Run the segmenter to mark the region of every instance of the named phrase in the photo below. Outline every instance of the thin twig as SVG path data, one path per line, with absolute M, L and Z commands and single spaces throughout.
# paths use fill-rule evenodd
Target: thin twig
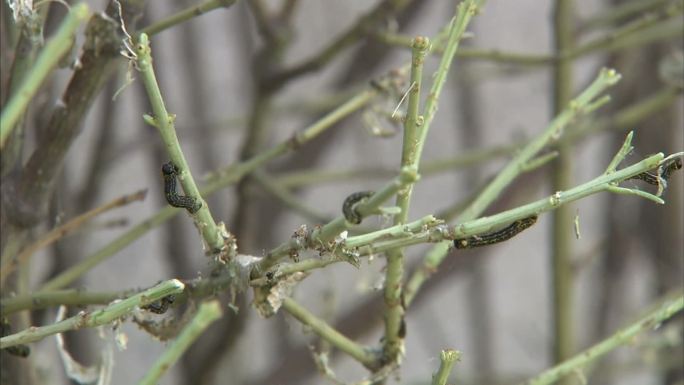
M 27 76 L 17 92 L 12 97 L 3 109 L 0 119 L 0 149 L 4 147 L 6 141 L 16 124 L 42 83 L 57 65 L 63 56 L 71 47 L 74 35 L 81 23 L 87 19 L 90 13 L 89 6 L 83 2 L 72 7 L 69 13 L 63 21 L 54 38 L 49 41 L 36 60 L 33 68 Z
M 323 320 L 315 316 L 306 309 L 291 298 L 283 298 L 282 303 L 282 307 L 303 324 L 311 328 L 315 333 L 335 347 L 348 354 L 359 362 L 368 367 L 373 367 L 377 357 L 373 354 L 371 349 L 362 346 L 351 340 L 340 333 Z
M 95 304 L 106 304 L 114 300 L 127 297 L 136 291 L 112 292 L 89 292 L 78 289 L 68 289 L 42 293 L 34 293 L 14 297 L 4 298 L 0 299 L 0 310 L 4 316 L 6 316 L 22 310 L 37 310 L 49 307 L 64 305 L 81 306 Z
M 211 324 L 222 316 L 221 306 L 217 300 L 213 300 L 201 304 L 197 313 L 189 324 L 182 330 L 180 334 L 152 366 L 140 382 L 139 385 L 152 385 L 157 384 L 159 380 L 178 360 L 195 341 Z
M 181 148 L 175 130 L 174 121 L 175 117 L 171 116 L 167 111 L 155 76 L 148 36 L 140 33 L 136 47 L 136 59 L 137 67 L 142 75 L 142 79 L 154 112 L 154 125 L 157 127 L 173 165 L 178 168 L 178 175 L 186 195 L 202 202 L 198 210 L 193 213 L 192 217 L 204 240 L 205 252 L 210 255 L 225 254 L 226 259 L 231 259 L 236 253 L 236 249 L 227 246 L 226 239 L 229 235 L 225 233 L 215 221 L 206 201 L 203 201 L 200 193 Z
M 559 362 L 569 357 L 573 349 L 572 267 L 571 263 L 573 238 L 571 229 L 574 210 L 570 205 L 563 205 L 552 213 L 552 231 L 550 255 L 552 274 L 552 323 L 553 337 L 552 342 L 553 362 Z M 553 115 L 559 115 L 572 99 L 574 82 L 573 77 L 573 59 L 561 54 L 574 48 L 575 42 L 574 29 L 575 23 L 574 0 L 555 0 L 553 14 L 554 21 L 553 26 L 554 53 L 558 58 L 553 68 Z M 572 142 L 564 135 L 559 140 L 557 146 L 559 155 L 552 166 L 552 191 L 561 191 L 573 185 L 573 163 Z
M 357 42 L 361 38 L 366 35 L 373 26 L 387 17 L 397 13 L 406 7 L 413 0 L 382 0 L 370 11 L 365 15 L 359 18 L 357 22 L 339 36 L 323 50 L 309 58 L 299 63 L 272 76 L 268 79 L 268 83 L 275 88 L 281 86 L 288 80 L 316 70 L 327 64 L 346 48 Z
M 21 263 L 26 260 L 37 251 L 55 242 L 81 227 L 90 220 L 100 214 L 118 207 L 124 206 L 135 201 L 142 201 L 146 195 L 147 190 L 141 190 L 132 194 L 122 196 L 76 217 L 54 229 L 26 248 L 15 258 L 3 258 L 3 265 L 0 274 L 0 287 L 2 286 L 6 277 Z
M 590 348 L 582 352 L 533 378 L 519 384 L 520 385 L 546 385 L 555 383 L 561 379 L 571 374 L 576 373 L 586 365 L 596 361 L 609 352 L 621 346 L 630 343 L 639 334 L 654 329 L 658 328 L 661 323 L 677 314 L 684 308 L 684 296 L 679 296 L 678 298 L 667 302 L 643 318 L 624 328 L 619 330 L 611 336 Z
M 411 65 L 410 86 L 408 93 L 408 103 L 404 127 L 401 166 L 406 169 L 418 170 L 420 159 L 420 149 L 425 141 L 422 132 L 427 131 L 429 125 L 424 125 L 424 117 L 419 115 L 423 70 L 423 64 L 431 43 L 427 38 L 418 36 L 413 40 Z M 387 264 L 385 274 L 384 296 L 385 308 L 385 332 L 383 348 L 384 359 L 386 363 L 395 362 L 399 359 L 399 354 L 403 349 L 403 337 L 400 332 L 405 310 L 401 301 L 402 281 L 404 277 L 404 257 L 403 250 L 398 249 L 387 253 Z M 409 206 L 414 184 L 410 184 L 397 192 L 396 205 L 402 211 L 394 217 L 393 225 L 400 225 L 406 223 L 408 216 Z
M 432 385 L 446 385 L 453 367 L 455 363 L 459 361 L 461 354 L 459 351 L 449 349 L 441 351 L 440 356 L 440 365 L 438 371 L 433 375 L 432 380 Z
M 94 327 L 107 324 L 132 312 L 135 308 L 147 305 L 169 295 L 181 293 L 184 289 L 184 284 L 176 279 L 172 279 L 161 283 L 149 289 L 123 300 L 115 302 L 103 309 L 90 312 L 81 312 L 75 316 L 54 324 L 40 327 L 33 327 L 0 339 L 0 348 L 3 349 L 10 346 L 37 341 L 54 334 L 61 333 L 71 330 L 76 330 L 88 327 Z
M 223 7 L 227 8 L 234 4 L 237 0 L 209 0 L 203 3 L 189 7 L 169 17 L 146 27 L 139 31 L 140 34 L 144 33 L 150 36 L 155 35 L 167 29 L 196 17 L 200 16 L 215 9 Z

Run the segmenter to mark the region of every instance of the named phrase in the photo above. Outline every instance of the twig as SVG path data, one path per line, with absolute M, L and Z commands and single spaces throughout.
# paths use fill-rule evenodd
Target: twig
M 195 17 L 200 16 L 217 8 L 221 8 L 222 7 L 227 8 L 233 5 L 237 0 L 209 0 L 203 3 L 189 7 L 167 18 L 154 23 L 154 24 L 148 26 L 139 31 L 140 34 L 144 33 L 150 36 L 157 34 L 171 27 L 189 20 Z
M 146 194 L 146 190 L 142 190 L 135 193 L 123 196 L 115 199 L 106 204 L 91 210 L 74 218 L 60 226 L 52 230 L 40 239 L 25 249 L 15 258 L 3 258 L 3 265 L 0 274 L 0 286 L 3 286 L 4 281 L 8 274 L 12 272 L 16 266 L 26 260 L 37 251 L 55 242 L 77 229 L 96 216 L 112 209 L 123 206 L 135 201 L 143 200 Z
M 615 155 L 610 162 L 604 171 L 605 175 L 610 173 L 615 172 L 617 167 L 628 154 L 633 150 L 633 146 L 631 144 L 633 137 L 633 131 L 630 131 L 627 136 L 620 149 Z
M 553 337 L 552 342 L 553 362 L 559 362 L 569 357 L 573 349 L 572 267 L 571 263 L 572 251 L 572 233 L 571 229 L 574 210 L 570 205 L 563 205 L 552 213 L 552 232 L 550 253 L 552 280 L 552 325 Z M 574 0 L 555 0 L 553 14 L 553 29 L 554 53 L 558 58 L 553 68 L 553 115 L 559 115 L 572 99 L 574 82 L 573 77 L 573 59 L 561 54 L 574 48 L 575 42 L 574 28 L 575 24 L 574 9 Z M 552 167 L 552 175 L 551 179 L 553 191 L 561 191 L 573 185 L 573 163 L 572 142 L 564 135 L 557 144 L 559 155 Z
M 419 36 L 413 39 L 409 96 L 404 128 L 401 165 L 404 169 L 418 170 L 420 159 L 420 149 L 423 145 L 426 137 L 422 134 L 428 130 L 429 126 L 424 124 L 424 117 L 419 115 L 424 60 L 429 50 L 430 44 L 428 38 Z M 403 349 L 403 336 L 400 331 L 404 315 L 404 309 L 401 300 L 402 281 L 404 277 L 404 257 L 403 250 L 397 249 L 388 253 L 385 275 L 384 295 L 385 309 L 385 330 L 383 348 L 384 362 L 389 363 L 399 361 L 399 354 Z M 394 217 L 394 225 L 401 225 L 407 221 L 409 206 L 414 184 L 410 184 L 397 192 L 396 205 L 402 211 Z M 452 31 L 457 30 L 454 26 Z M 461 37 L 455 36 L 456 40 Z M 451 35 L 450 41 L 454 39 Z
M 368 367 L 374 367 L 376 360 L 376 356 L 369 348 L 361 346 L 340 333 L 323 320 L 315 316 L 302 306 L 290 298 L 283 298 L 282 303 L 282 307 L 303 324 L 311 328 L 315 333 L 335 347 L 348 354 L 359 362 Z
M 312 184 L 345 181 L 356 178 L 373 178 L 390 177 L 396 174 L 396 171 L 386 168 L 364 168 L 362 169 L 308 170 L 288 172 L 274 176 L 276 183 L 285 188 L 292 188 Z M 467 150 L 460 154 L 452 157 L 422 162 L 419 169 L 419 174 L 423 178 L 445 172 L 458 170 L 478 163 L 496 159 L 510 154 L 521 148 L 524 143 L 508 145 L 494 146 L 490 148 Z
M 433 375 L 432 380 L 432 385 L 446 385 L 453 367 L 456 362 L 460 360 L 461 353 L 459 351 L 448 349 L 441 351 L 440 356 L 440 366 L 437 372 Z
M 317 210 L 306 205 L 285 187 L 273 181 L 272 176 L 263 171 L 257 171 L 253 173 L 254 180 L 268 193 L 270 194 L 294 212 L 306 219 L 318 222 L 326 222 L 330 220 L 330 218 Z
M 608 34 L 572 49 L 560 53 L 560 57 L 571 59 L 578 58 L 599 51 L 603 53 L 611 52 L 619 49 L 623 49 L 674 36 L 681 36 L 684 25 L 681 21 L 681 13 L 684 8 L 680 2 L 674 2 L 673 5 L 660 14 L 648 13 L 638 19 L 612 31 Z
M 535 377 L 519 384 L 521 385 L 545 385 L 555 383 L 570 374 L 575 373 L 580 370 L 584 366 L 597 360 L 606 354 L 620 346 L 624 345 L 632 341 L 634 337 L 641 333 L 658 327 L 663 322 L 672 317 L 684 308 L 684 295 L 678 298 L 667 302 L 643 318 L 623 329 L 619 330 L 614 334 L 601 342 Z
M 135 291 L 117 292 L 89 292 L 77 289 L 71 289 L 40 293 L 34 293 L 14 297 L 4 298 L 0 299 L 0 312 L 5 316 L 23 310 L 37 310 L 53 306 L 66 305 L 78 306 L 96 304 L 106 304 L 114 300 L 128 296 Z
M 4 18 L 5 31 L 10 47 L 14 47 L 13 58 L 8 79 L 0 103 L 4 108 L 8 99 L 15 95 L 23 84 L 26 78 L 30 74 L 36 58 L 36 53 L 40 48 L 43 38 L 43 27 L 47 13 L 47 6 L 37 10 L 35 9 L 16 23 L 10 20 L 10 15 L 9 3 L 4 3 L 2 11 Z M 2 156 L 1 175 L 5 176 L 16 167 L 22 155 L 25 137 L 24 133 L 25 111 L 19 118 L 2 148 Z
M 672 2 L 672 0 L 633 0 L 611 6 L 608 10 L 593 16 L 582 22 L 580 29 L 584 32 L 600 27 L 609 27 L 614 23 L 620 20 L 628 18 L 635 15 L 639 15 Z
M 462 59 L 466 59 L 488 61 L 495 63 L 523 65 L 527 66 L 534 65 L 547 65 L 552 63 L 554 59 L 551 55 L 507 52 L 496 49 L 483 49 L 461 48 L 456 53 L 456 57 Z M 411 48 L 413 41 L 412 37 L 394 34 L 386 31 L 379 31 L 374 34 L 373 37 L 384 43 L 407 48 Z M 429 53 L 438 54 L 443 53 L 444 47 L 435 41 Z
M 320 52 L 288 69 L 283 70 L 269 78 L 268 82 L 274 89 L 284 84 L 289 79 L 317 70 L 329 62 L 346 48 L 358 41 L 361 38 L 376 24 L 389 15 L 395 14 L 407 6 L 413 0 L 382 0 L 370 11 L 359 19 L 356 23 L 338 37 L 324 49 Z
M 201 304 L 197 313 L 189 324 L 183 329 L 179 335 L 153 365 L 139 383 L 141 385 L 152 385 L 157 384 L 159 380 L 169 368 L 173 366 L 184 353 L 194 342 L 211 324 L 222 316 L 221 306 L 217 300 L 213 300 Z
M 181 293 L 184 288 L 184 284 L 176 279 L 172 279 L 161 283 L 149 289 L 123 300 L 115 302 L 103 309 L 90 312 L 82 312 L 65 320 L 51 325 L 39 327 L 33 327 L 0 339 L 0 348 L 3 349 L 10 346 L 37 341 L 54 334 L 61 333 L 71 330 L 77 330 L 86 327 L 95 327 L 109 323 L 128 314 L 138 307 L 147 305 L 168 295 Z
M 139 35 L 138 41 L 135 46 L 137 67 L 142 75 L 142 79 L 155 115 L 154 124 L 158 129 L 170 158 L 179 171 L 178 175 L 186 195 L 202 202 L 199 210 L 193 213 L 193 219 L 202 236 L 205 243 L 205 253 L 213 255 L 221 253 L 226 253 L 227 260 L 233 258 L 236 250 L 227 246 L 224 237 L 228 237 L 224 230 L 221 230 L 213 218 L 206 201 L 203 201 L 181 148 L 177 138 L 173 121 L 174 117 L 167 112 L 155 75 L 152 63 L 152 59 L 148 36 L 144 33 Z
M 57 65 L 62 57 L 71 47 L 74 35 L 78 27 L 90 15 L 89 6 L 83 2 L 72 7 L 69 13 L 63 21 L 55 36 L 46 45 L 37 58 L 34 66 L 18 90 L 12 97 L 4 108 L 0 120 L 0 149 L 4 147 L 6 141 L 16 124 L 42 83 Z

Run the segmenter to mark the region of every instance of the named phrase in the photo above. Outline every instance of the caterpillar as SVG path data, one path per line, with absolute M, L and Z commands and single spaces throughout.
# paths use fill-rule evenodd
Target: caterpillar
M 355 208 L 355 205 L 359 202 L 373 195 L 375 193 L 372 191 L 363 191 L 359 192 L 356 192 L 350 195 L 345 199 L 343 203 L 342 210 L 344 216 L 347 221 L 352 224 L 360 224 L 362 221 L 362 217 Z
M 501 242 L 508 240 L 536 223 L 537 219 L 536 215 L 518 220 L 506 227 L 491 233 L 478 235 L 454 240 L 454 246 L 458 249 L 465 249 L 489 245 Z
M 672 159 L 662 166 L 662 170 L 660 176 L 663 180 L 667 181 L 674 172 L 682 168 L 682 162 L 681 158 Z M 648 172 L 644 172 L 633 176 L 627 179 L 636 179 L 641 180 L 647 183 L 652 185 L 659 186 L 660 184 L 658 176 L 659 175 Z
M 163 164 L 162 169 L 162 173 L 164 181 L 164 190 L 166 199 L 169 204 L 174 207 L 185 208 L 191 213 L 195 213 L 201 208 L 202 204 L 193 197 L 178 195 L 176 188 L 176 180 L 179 170 L 172 162 Z
M 156 314 L 162 314 L 166 312 L 171 304 L 173 304 L 175 300 L 175 295 L 169 295 L 164 297 L 159 300 L 142 307 L 140 308 L 147 310 Z
M 21 344 L 3 348 L 6 352 L 12 355 L 24 358 L 30 356 L 30 348 L 26 345 Z M 9 322 L 5 317 L 0 320 L 0 337 L 5 337 L 11 333 L 11 328 Z

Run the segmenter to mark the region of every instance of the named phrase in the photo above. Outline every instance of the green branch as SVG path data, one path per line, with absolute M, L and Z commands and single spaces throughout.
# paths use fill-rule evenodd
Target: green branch
M 672 3 L 672 0 L 631 0 L 610 7 L 608 10 L 593 16 L 582 22 L 581 30 L 584 31 L 591 30 L 600 27 L 611 27 L 613 23 L 637 15 L 644 14 L 669 3 Z
M 200 16 L 215 9 L 223 7 L 227 8 L 234 4 L 237 0 L 209 0 L 203 3 L 189 7 L 167 18 L 146 27 L 139 31 L 139 34 L 146 34 L 150 36 L 157 34 L 171 27 L 189 20 L 195 17 Z
M 326 341 L 340 350 L 348 354 L 356 360 L 366 366 L 371 368 L 375 364 L 376 358 L 375 354 L 368 348 L 361 346 L 340 333 L 326 322 L 312 314 L 305 308 L 290 298 L 283 298 L 282 303 L 282 307 L 303 324 L 309 327 L 314 332 Z
M 140 382 L 139 385 L 152 385 L 157 384 L 159 380 L 169 368 L 171 368 L 200 335 L 215 321 L 219 319 L 222 315 L 221 306 L 217 300 L 212 300 L 201 304 L 197 313 L 189 324 L 185 326 L 179 335 L 153 365 Z
M 555 363 L 569 357 L 573 349 L 572 309 L 572 267 L 571 263 L 572 247 L 572 218 L 575 210 L 569 205 L 562 205 L 552 213 L 552 232 L 550 253 L 552 276 L 551 286 L 553 298 L 552 302 L 553 357 Z M 554 53 L 558 58 L 553 68 L 553 115 L 560 114 L 571 100 L 573 93 L 573 60 L 561 54 L 574 48 L 575 43 L 574 28 L 575 24 L 574 9 L 574 0 L 555 0 L 553 14 L 553 29 Z M 572 143 L 567 136 L 562 136 L 557 144 L 559 156 L 552 166 L 552 189 L 558 191 L 569 188 L 573 183 L 573 162 Z
M 425 231 L 432 229 L 444 224 L 444 222 L 431 215 L 429 215 L 417 220 L 409 223 L 398 225 L 356 236 L 350 237 L 340 242 L 333 247 L 329 256 L 321 258 L 311 258 L 296 262 L 279 265 L 273 272 L 272 279 L 277 279 L 296 272 L 304 272 L 323 267 L 340 262 L 350 262 L 349 256 L 356 255 L 359 248 L 376 242 L 394 239 L 402 239 L 409 238 L 417 234 L 421 234 Z M 265 277 L 261 277 L 250 280 L 250 285 L 255 286 L 267 285 L 270 281 Z
M 365 36 L 372 27 L 377 24 L 396 14 L 410 4 L 411 0 L 382 0 L 372 9 L 365 15 L 360 17 L 356 23 L 341 34 L 325 48 L 318 53 L 307 59 L 299 63 L 272 76 L 268 81 L 272 87 L 279 87 L 288 80 L 316 70 L 322 67 L 331 61 L 339 54 Z
M 4 349 L 8 347 L 38 341 L 53 334 L 62 333 L 71 330 L 76 330 L 88 327 L 95 327 L 107 324 L 117 319 L 129 314 L 136 308 L 147 305 L 169 295 L 181 293 L 184 288 L 184 284 L 176 279 L 172 279 L 161 283 L 149 289 L 134 295 L 128 298 L 111 304 L 103 309 L 90 312 L 82 312 L 72 317 L 51 325 L 39 327 L 31 327 L 18 333 L 7 336 L 0 339 L 0 348 Z
M 262 170 L 258 170 L 253 173 L 252 176 L 255 182 L 265 191 L 272 196 L 284 206 L 288 208 L 292 212 L 299 215 L 304 219 L 316 222 L 326 222 L 330 220 L 330 216 L 327 215 L 314 208 L 307 205 L 293 193 L 283 186 L 274 181 L 273 176 Z
M 531 379 L 519 384 L 522 385 L 544 385 L 553 384 L 565 377 L 571 374 L 577 373 L 586 365 L 594 362 L 611 351 L 621 346 L 629 343 L 639 334 L 653 329 L 682 310 L 684 307 L 684 295 L 678 298 L 667 302 L 646 316 L 627 327 L 618 331 L 610 337 L 588 349 Z
M 433 375 L 432 380 L 432 385 L 446 385 L 453 367 L 455 363 L 460 360 L 461 354 L 459 351 L 450 349 L 444 350 L 440 353 L 440 365 L 438 371 Z
M 155 115 L 154 124 L 158 129 L 170 159 L 179 171 L 178 175 L 186 195 L 194 198 L 202 203 L 201 208 L 192 216 L 196 226 L 199 230 L 205 243 L 205 253 L 210 254 L 217 254 L 225 250 L 230 253 L 234 253 L 233 249 L 228 248 L 224 239 L 224 233 L 215 222 L 209 209 L 207 202 L 203 200 L 198 188 L 191 173 L 177 137 L 174 125 L 175 116 L 170 115 L 167 111 L 154 72 L 148 36 L 145 34 L 141 34 L 135 46 L 137 68 L 142 75 L 142 79 Z M 235 256 L 229 254 L 228 258 Z
M 6 316 L 22 310 L 37 310 L 59 305 L 80 306 L 95 304 L 106 304 L 116 299 L 124 298 L 130 294 L 130 292 L 89 292 L 78 289 L 71 289 L 40 293 L 41 292 L 0 299 L 0 313 Z
M 401 164 L 403 169 L 418 171 L 420 160 L 420 149 L 424 144 L 425 137 L 424 133 L 429 128 L 425 125 L 423 116 L 419 116 L 423 71 L 423 64 L 430 47 L 428 38 L 419 36 L 413 40 L 410 82 L 408 93 L 408 103 L 404 125 L 404 131 Z M 385 274 L 384 296 L 385 308 L 385 332 L 383 348 L 386 361 L 391 362 L 398 361 L 399 355 L 403 348 L 403 336 L 400 331 L 404 315 L 404 310 L 401 301 L 402 282 L 404 275 L 404 255 L 402 249 L 391 250 L 387 255 L 387 262 Z M 396 205 L 402 211 L 394 217 L 394 225 L 400 225 L 406 223 L 414 184 L 410 184 L 398 191 L 396 198 Z
M 646 13 L 640 18 L 607 34 L 575 48 L 566 50 L 558 55 L 562 58 L 574 59 L 599 51 L 604 54 L 618 50 L 632 47 L 672 37 L 681 36 L 684 30 L 684 24 L 681 17 L 684 7 L 681 2 L 675 2 L 669 7 L 659 14 L 651 13 Z
M 460 59 L 469 59 L 487 61 L 504 64 L 529 65 L 547 65 L 552 63 L 554 59 L 551 55 L 518 53 L 501 51 L 497 49 L 471 49 L 466 48 L 460 49 L 456 52 L 456 57 Z M 388 44 L 407 48 L 411 48 L 413 43 L 413 38 L 384 31 L 374 33 L 373 37 L 382 42 Z M 444 47 L 435 42 L 429 53 L 440 54 L 444 52 Z
M 75 33 L 80 24 L 89 17 L 89 8 L 87 4 L 81 3 L 72 7 L 60 26 L 55 36 L 49 41 L 36 59 L 34 67 L 24 80 L 22 84 L 3 109 L 0 119 L 0 149 L 3 148 L 7 139 L 35 94 L 50 73 L 72 46 Z

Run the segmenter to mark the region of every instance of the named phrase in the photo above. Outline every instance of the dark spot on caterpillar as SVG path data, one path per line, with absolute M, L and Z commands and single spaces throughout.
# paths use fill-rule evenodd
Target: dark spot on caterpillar
M 514 222 L 508 226 L 500 230 L 491 233 L 478 235 L 454 240 L 454 246 L 458 249 L 464 249 L 490 245 L 508 240 L 536 223 L 537 215 L 525 218 L 524 218 Z
M 407 329 L 405 318 L 402 317 L 400 324 L 400 326 L 398 332 L 398 337 L 402 339 L 403 339 L 406 337 Z
M 29 356 L 30 354 L 30 349 L 27 345 L 22 344 L 18 345 L 17 345 L 6 348 L 6 351 L 10 354 L 20 357 L 25 358 Z
M 682 162 L 681 158 L 676 158 L 670 160 L 666 163 L 662 165 L 662 170 L 660 176 L 663 180 L 667 181 L 674 172 L 682 168 Z M 648 172 L 644 172 L 633 176 L 627 179 L 636 179 L 641 180 L 649 184 L 656 186 L 660 186 L 660 181 L 657 174 L 655 174 Z
M 166 312 L 171 304 L 173 304 L 175 300 L 175 295 L 169 295 L 164 297 L 159 300 L 142 307 L 142 309 L 147 310 L 156 314 L 162 314 Z
M 372 191 L 360 191 L 362 192 L 357 192 L 350 195 L 345 199 L 342 207 L 342 211 L 345 218 L 349 223 L 354 224 L 360 224 L 362 220 L 362 217 L 355 208 L 355 205 L 359 202 L 373 195 L 375 193 Z
M 4 348 L 3 350 L 12 355 L 24 358 L 30 356 L 30 348 L 26 345 L 20 344 Z M 5 317 L 0 320 L 0 337 L 4 337 L 11 334 L 11 328 L 9 322 Z
M 193 197 L 179 195 L 176 188 L 176 178 L 179 171 L 177 167 L 173 163 L 169 162 L 164 164 L 162 167 L 162 172 L 164 180 L 164 190 L 166 199 L 169 204 L 174 207 L 185 208 L 191 213 L 195 213 L 201 208 L 202 204 L 198 200 Z

